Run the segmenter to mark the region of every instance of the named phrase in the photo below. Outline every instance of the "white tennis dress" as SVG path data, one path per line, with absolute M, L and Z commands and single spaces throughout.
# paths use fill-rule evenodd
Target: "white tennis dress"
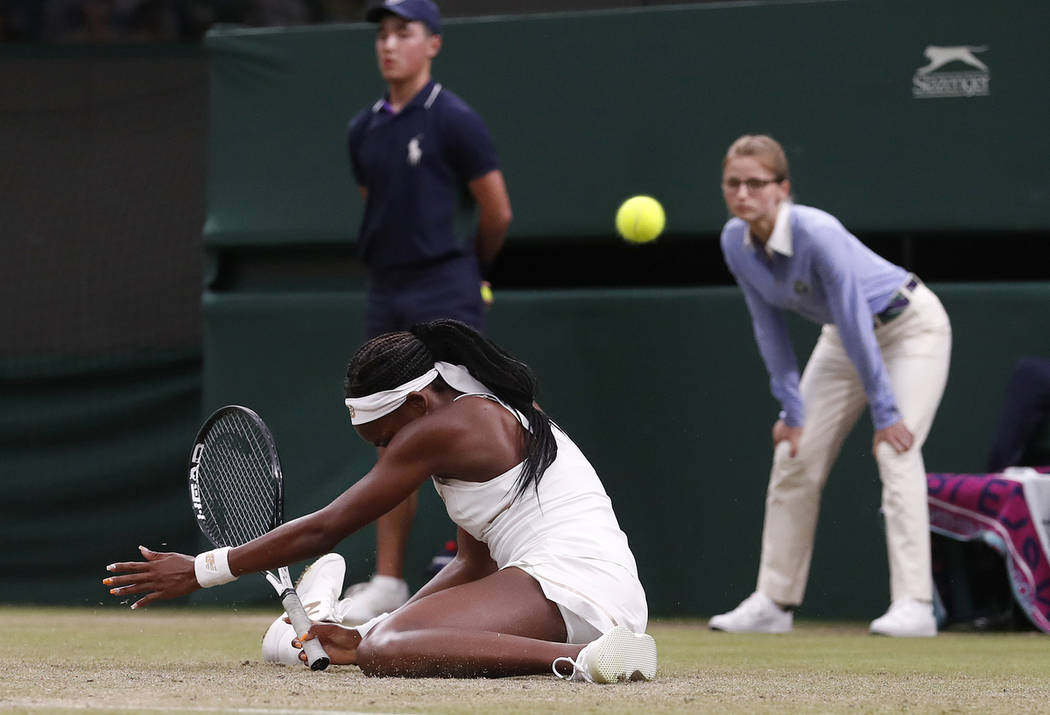
M 452 520 L 479 541 L 486 544 L 499 569 L 517 567 L 536 579 L 548 599 L 557 604 L 566 623 L 569 643 L 588 643 L 618 624 L 640 634 L 647 626 L 647 603 L 627 537 L 618 525 L 610 500 L 594 468 L 566 434 L 552 425 L 558 449 L 557 458 L 545 471 L 536 490 L 531 485 L 523 495 L 517 496 L 517 480 L 523 464 L 483 483 L 433 477 L 433 482 Z M 526 426 L 526 418 L 490 394 L 460 395 L 491 399 L 506 407 Z

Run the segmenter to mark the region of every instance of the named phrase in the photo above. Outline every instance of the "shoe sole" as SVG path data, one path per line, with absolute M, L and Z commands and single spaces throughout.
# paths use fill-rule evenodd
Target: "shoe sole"
M 612 683 L 625 680 L 635 681 L 642 680 L 653 680 L 657 667 L 657 654 L 655 642 L 649 634 L 637 634 L 622 626 L 617 626 L 605 635 L 599 651 L 593 654 L 589 664 L 591 676 L 596 683 Z
M 735 633 L 749 633 L 770 634 L 775 635 L 791 633 L 794 627 L 779 628 L 731 628 L 723 626 L 709 625 L 709 629 L 716 632 Z
M 731 633 L 754 633 L 777 634 L 783 634 L 792 632 L 793 628 L 793 623 L 786 626 L 767 626 L 735 627 L 725 623 L 720 620 L 718 616 L 710 618 L 708 628 L 713 631 Z
M 313 601 L 307 602 L 302 600 L 303 592 L 313 586 L 312 580 L 328 562 L 344 561 L 341 556 L 333 553 L 324 555 L 306 568 L 295 583 L 295 589 L 308 616 L 313 620 L 335 622 L 336 613 L 319 614 L 315 612 L 323 602 Z M 337 601 L 342 590 L 342 581 L 345 577 L 345 562 L 343 569 L 344 575 L 340 580 L 340 585 L 335 600 Z M 302 587 L 305 582 L 306 588 Z

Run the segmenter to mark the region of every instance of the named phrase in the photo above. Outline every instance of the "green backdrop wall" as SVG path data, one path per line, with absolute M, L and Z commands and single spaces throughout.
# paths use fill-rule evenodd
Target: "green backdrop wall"
M 625 195 L 646 191 L 662 198 L 673 234 L 708 241 L 725 217 L 715 187 L 721 152 L 742 131 L 768 131 L 783 138 L 795 163 L 796 193 L 836 213 L 856 232 L 949 230 L 1046 231 L 1050 224 L 1050 182 L 1038 158 L 1048 155 L 1047 59 L 1040 34 L 1050 9 L 1018 0 L 991 4 L 932 0 L 919 13 L 902 1 L 829 0 L 822 2 L 741 3 L 448 23 L 437 76 L 481 111 L 496 138 L 516 209 L 511 241 L 557 248 L 552 240 L 611 241 L 611 211 Z M 187 551 L 202 547 L 188 514 L 183 473 L 189 445 L 203 413 L 230 401 L 255 406 L 276 430 L 289 479 L 289 516 L 320 506 L 369 469 L 372 453 L 347 426 L 340 394 L 343 365 L 362 335 L 361 268 L 352 265 L 343 279 L 313 247 L 351 246 L 361 210 L 344 157 L 344 124 L 380 93 L 367 25 L 218 32 L 208 39 L 211 80 L 206 239 L 209 251 L 202 347 L 176 342 L 118 354 L 26 354 L 0 364 L 1 438 L 4 495 L 0 539 L 6 601 L 110 603 L 98 581 L 104 563 L 134 556 L 135 543 Z M 602 474 L 634 547 L 655 614 L 710 614 L 733 604 L 753 587 L 774 408 L 736 289 L 699 287 L 673 290 L 500 291 L 490 318 L 492 335 L 535 366 L 543 383 L 543 403 L 584 448 Z M 927 451 L 930 470 L 979 469 L 1012 360 L 1025 353 L 1046 354 L 1050 283 L 1024 285 L 936 285 L 955 323 L 953 375 Z M 864 425 L 850 438 L 829 484 L 805 615 L 869 617 L 886 606 L 885 561 L 877 508 L 878 487 Z M 409 577 L 418 585 L 423 565 L 453 530 L 427 487 L 410 550 Z M 145 103 L 143 136 L 154 149 L 193 146 L 194 121 L 171 122 L 167 103 Z M 968 47 L 983 68 L 957 60 L 920 76 L 929 46 Z M 202 595 L 201 600 L 268 602 L 268 590 L 248 581 Z M 343 545 L 354 577 L 370 571 L 374 538 L 365 532 Z M 116 153 L 91 132 L 77 134 L 91 169 L 117 167 Z M 268 262 L 251 284 L 221 279 L 237 272 L 236 251 L 261 249 Z M 930 78 L 989 92 L 957 97 L 916 97 L 915 88 Z M 190 187 L 199 179 L 191 162 L 166 160 L 160 170 Z M 196 72 L 189 65 L 171 72 L 187 79 L 184 108 L 199 109 Z M 41 241 L 80 240 L 84 234 L 67 221 Z M 814 326 L 793 324 L 800 355 L 813 343 Z M 126 304 L 141 299 L 140 289 L 107 282 Z M 38 226 L 28 209 L 15 238 L 26 240 Z M 115 56 L 98 65 L 98 83 L 122 66 Z M 105 276 L 128 276 L 129 264 L 107 263 Z M 107 104 L 108 122 L 126 128 L 128 118 Z M 7 72 L 23 90 L 40 85 L 21 73 Z M 23 311 L 25 303 L 13 292 L 7 308 Z M 55 140 L 52 159 L 68 150 Z M 32 162 L 15 168 L 45 172 Z
M 735 288 L 502 293 L 490 314 L 491 336 L 537 369 L 541 382 L 540 402 L 580 445 L 602 477 L 633 548 L 654 615 L 710 615 L 734 604 L 753 590 L 770 453 L 769 431 L 778 409 L 770 396 L 743 300 Z M 205 403 L 209 410 L 227 403 L 249 404 L 272 424 L 288 483 L 288 516 L 319 508 L 371 468 L 375 451 L 356 436 L 345 413 L 341 384 L 346 362 L 357 345 L 365 296 L 349 293 L 205 294 Z M 1012 362 L 1020 353 L 1050 354 L 1050 333 L 1032 327 L 1045 324 L 1050 285 L 934 285 L 953 319 L 955 344 L 949 386 L 925 454 L 930 471 L 980 471 Z M 870 452 L 870 423 L 866 416 L 846 443 L 826 489 L 809 592 L 802 617 L 874 617 L 888 601 L 888 580 L 880 518 L 878 477 Z M 454 530 L 431 486 L 422 487 L 420 512 L 409 546 L 407 578 L 418 587 L 425 564 Z M 369 575 L 374 559 L 374 534 L 367 530 L 346 540 L 342 546 L 352 577 Z M 793 322 L 797 352 L 804 359 L 816 338 L 817 326 Z M 236 584 L 199 597 L 209 599 L 254 598 L 251 584 Z
M 717 232 L 726 217 L 717 186 L 724 149 L 742 132 L 767 132 L 782 139 L 794 165 L 794 185 L 800 200 L 814 200 L 856 231 L 947 229 L 1045 229 L 1050 227 L 1050 179 L 1035 157 L 1050 155 L 1050 97 L 1045 82 L 1050 66 L 1041 31 L 1050 24 L 1050 6 L 1019 0 L 996 2 L 931 0 L 917 13 L 913 4 L 897 0 L 820 0 L 799 2 L 733 3 L 448 22 L 434 75 L 480 111 L 493 133 L 516 210 L 511 238 L 525 240 L 571 235 L 608 235 L 613 210 L 626 196 L 649 192 L 664 202 L 671 232 Z M 362 210 L 347 166 L 344 133 L 349 118 L 382 95 L 369 24 L 298 29 L 213 32 L 206 41 L 212 58 L 210 169 L 206 239 L 213 246 L 351 241 Z M 957 59 L 922 75 L 928 47 L 964 47 L 984 69 Z M 988 93 L 954 97 L 916 96 L 915 88 L 936 82 Z
M 741 3 L 448 22 L 434 74 L 482 113 L 495 138 L 516 211 L 509 241 L 548 246 L 557 261 L 557 240 L 610 241 L 613 209 L 627 195 L 650 192 L 664 202 L 671 232 L 710 241 L 726 217 L 716 185 L 721 157 L 730 141 L 747 130 L 780 136 L 795 164 L 795 193 L 835 213 L 856 232 L 960 230 L 1046 230 L 1050 225 L 1050 181 L 1032 156 L 1047 154 L 1050 107 L 1038 68 L 1048 68 L 1036 29 L 1050 11 L 1014 0 L 992 6 L 935 0 L 918 13 L 904 2 L 834 1 Z M 301 262 L 303 247 L 351 245 L 362 210 L 345 158 L 345 123 L 384 91 L 374 65 L 371 25 L 217 32 L 206 41 L 212 60 L 210 163 L 205 239 L 216 280 L 204 297 L 204 402 L 207 410 L 235 401 L 255 407 L 275 429 L 289 479 L 289 515 L 320 507 L 368 470 L 374 456 L 348 426 L 341 397 L 343 366 L 362 336 L 361 270 L 349 271 L 342 286 L 318 260 Z M 742 300 L 734 287 L 654 290 L 500 291 L 490 318 L 491 335 L 538 369 L 544 388 L 541 401 L 590 456 L 606 484 L 637 555 L 653 614 L 712 614 L 734 604 L 753 589 L 769 456 L 769 428 L 776 413 Z M 947 397 L 927 451 L 930 470 L 979 470 L 1010 365 L 1019 354 L 1050 350 L 1044 330 L 1050 285 L 938 285 L 956 326 L 956 347 Z M 877 476 L 870 457 L 870 426 L 849 438 L 827 491 L 804 616 L 869 617 L 884 610 L 888 595 Z M 417 587 L 426 561 L 454 531 L 432 489 L 426 488 L 409 549 L 407 578 Z M 343 544 L 353 580 L 370 574 L 375 535 L 368 530 Z M 241 255 L 266 250 L 268 271 L 249 283 L 235 279 Z M 252 599 L 259 589 L 239 583 L 197 600 Z M 801 359 L 813 343 L 816 327 L 796 322 L 793 326 Z M 961 58 L 937 67 L 929 47 L 967 47 Z M 923 94 L 932 85 L 970 88 L 956 98 Z

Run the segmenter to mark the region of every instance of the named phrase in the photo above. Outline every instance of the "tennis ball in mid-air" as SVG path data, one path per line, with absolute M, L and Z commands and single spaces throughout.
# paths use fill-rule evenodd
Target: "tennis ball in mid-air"
M 616 214 L 615 222 L 618 233 L 627 241 L 633 243 L 643 243 L 651 241 L 658 237 L 665 227 L 665 213 L 660 203 L 650 196 L 638 195 L 628 199 L 621 205 Z

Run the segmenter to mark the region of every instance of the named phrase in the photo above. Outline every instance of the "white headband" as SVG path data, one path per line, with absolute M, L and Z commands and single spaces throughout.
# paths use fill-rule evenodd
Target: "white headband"
M 357 425 L 373 421 L 393 412 L 405 402 L 409 393 L 420 390 L 428 385 L 440 375 L 449 386 L 458 391 L 470 394 L 480 393 L 491 394 L 491 390 L 474 378 L 464 366 L 451 364 L 446 362 L 436 362 L 433 368 L 422 375 L 395 388 L 356 398 L 346 398 L 345 403 L 350 413 L 351 423 Z

